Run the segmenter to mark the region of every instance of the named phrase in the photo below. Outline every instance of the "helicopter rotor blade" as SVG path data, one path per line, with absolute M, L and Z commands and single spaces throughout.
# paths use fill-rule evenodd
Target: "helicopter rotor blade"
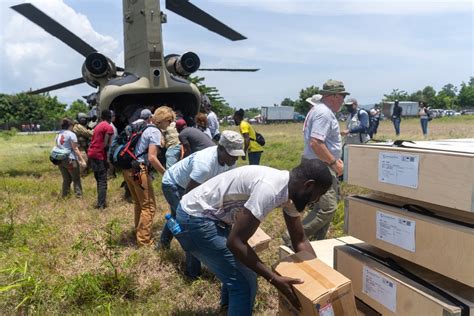
M 200 71 L 218 71 L 237 72 L 255 72 L 260 70 L 261 69 L 253 68 L 201 68 L 197 70 Z
M 37 8 L 29 3 L 25 3 L 17 5 L 11 7 L 11 8 L 45 30 L 45 31 L 54 36 L 85 57 L 87 57 L 91 53 L 98 51 L 60 24 Z
M 171 11 L 179 15 L 220 35 L 233 41 L 241 40 L 246 39 L 246 37 L 232 29 L 196 6 L 191 3 L 187 0 L 166 0 L 166 8 Z
M 85 81 L 82 77 L 67 81 L 57 84 L 43 88 L 36 90 L 32 91 L 28 91 L 27 94 L 38 94 L 55 90 L 71 86 L 79 84 L 86 82 Z

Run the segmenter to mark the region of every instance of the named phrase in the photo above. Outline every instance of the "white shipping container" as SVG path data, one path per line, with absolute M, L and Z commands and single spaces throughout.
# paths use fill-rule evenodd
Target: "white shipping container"
M 408 101 L 400 101 L 398 105 L 402 107 L 402 117 L 409 116 L 417 116 L 419 111 L 418 102 Z M 389 119 L 391 119 L 393 111 L 394 106 L 394 102 L 384 102 L 382 108 L 382 112 L 385 117 Z
M 289 106 L 277 106 L 275 107 L 262 107 L 261 109 L 261 113 L 262 117 L 265 122 L 278 121 L 292 121 L 294 118 L 294 108 Z

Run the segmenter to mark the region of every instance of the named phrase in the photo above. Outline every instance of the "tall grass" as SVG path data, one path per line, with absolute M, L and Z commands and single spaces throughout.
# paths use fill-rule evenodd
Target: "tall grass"
M 93 206 L 96 199 L 96 184 L 92 174 L 82 179 L 85 196 L 81 199 L 72 198 L 60 199 L 61 176 L 58 169 L 49 162 L 48 154 L 53 145 L 54 135 L 30 135 L 22 136 L 11 133 L 0 138 L 0 314 L 30 313 L 53 314 L 65 313 L 76 314 L 174 314 L 178 315 L 203 314 L 215 314 L 218 308 L 219 285 L 216 279 L 207 271 L 200 280 L 192 282 L 183 277 L 183 254 L 178 244 L 174 241 L 170 250 L 158 252 L 150 248 L 137 248 L 134 241 L 133 224 L 133 206 L 122 201 L 121 177 L 110 180 L 108 193 L 109 207 L 104 211 L 95 210 Z M 255 127 L 265 136 L 267 143 L 262 158 L 262 164 L 282 169 L 290 169 L 298 164 L 303 147 L 302 124 L 281 124 Z M 434 119 L 429 126 L 431 139 L 469 137 L 474 139 L 474 117 Z M 262 228 L 273 238 L 268 249 L 260 254 L 263 261 L 269 265 L 276 263 L 278 247 L 281 243 L 280 235 L 286 230 L 280 210 L 275 210 L 262 224 Z M 255 310 L 262 315 L 275 314 L 277 310 L 277 292 L 266 281 L 260 281 Z M 168 207 L 160 191 L 160 177 L 156 176 L 154 184 L 158 208 L 153 227 L 156 234 L 163 223 L 163 216 Z M 403 139 L 418 140 L 423 138 L 418 119 L 402 120 L 401 129 Z M 343 235 L 344 205 L 341 201 L 328 237 Z M 381 123 L 377 139 L 395 139 L 394 131 L 389 120 Z M 342 195 L 360 192 L 360 188 L 342 185 Z M 239 161 L 241 165 L 247 162 Z

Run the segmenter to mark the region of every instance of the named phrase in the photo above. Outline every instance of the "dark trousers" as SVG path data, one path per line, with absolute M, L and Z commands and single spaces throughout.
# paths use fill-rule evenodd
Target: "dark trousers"
M 392 119 L 396 134 L 398 137 L 400 134 L 400 125 L 401 119 L 399 118 L 396 118 Z
M 259 165 L 262 152 L 248 152 L 248 155 L 249 165 Z
M 107 184 L 107 162 L 104 160 L 99 160 L 91 158 L 90 160 L 91 164 L 91 169 L 93 170 L 94 174 L 97 184 L 97 195 L 98 193 L 97 206 L 99 208 L 106 208 Z

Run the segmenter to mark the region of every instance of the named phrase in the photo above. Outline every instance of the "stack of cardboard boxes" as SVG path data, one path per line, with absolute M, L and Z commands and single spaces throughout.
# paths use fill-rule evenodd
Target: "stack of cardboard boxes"
M 346 198 L 345 227 L 348 234 L 365 242 L 334 247 L 334 268 L 352 281 L 355 296 L 381 314 L 388 315 L 474 315 L 474 140 L 450 141 L 403 143 L 399 146 L 379 145 L 350 145 L 345 148 L 345 180 L 349 184 L 367 188 L 378 192 L 364 196 L 354 196 Z

